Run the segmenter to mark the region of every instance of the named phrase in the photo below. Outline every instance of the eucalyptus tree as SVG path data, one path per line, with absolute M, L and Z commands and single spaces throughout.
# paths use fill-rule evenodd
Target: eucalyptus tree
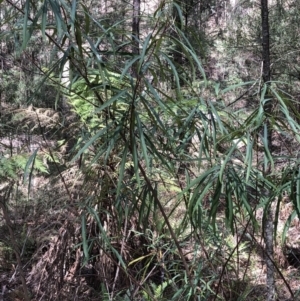
M 278 218 L 284 190 L 288 192 L 291 201 L 296 211 L 298 207 L 293 191 L 298 180 L 294 169 L 298 169 L 297 146 L 299 142 L 298 127 L 297 117 L 294 113 L 297 102 L 293 89 L 296 84 L 290 85 L 290 81 L 286 76 L 286 72 L 291 69 L 286 60 L 286 52 L 282 50 L 286 47 L 290 47 L 291 43 L 285 43 L 284 39 L 290 39 L 293 33 L 284 35 L 280 23 L 289 24 L 293 10 L 289 11 L 282 2 L 266 1 L 261 1 L 260 10 L 255 6 L 237 4 L 234 11 L 240 10 L 241 21 L 236 29 L 236 35 L 232 35 L 229 39 L 231 44 L 236 37 L 235 52 L 235 57 L 238 57 L 238 51 L 242 45 L 241 59 L 243 60 L 244 49 L 252 49 L 248 53 L 252 61 L 246 61 L 246 68 L 252 77 L 256 76 L 263 83 L 258 85 L 258 93 L 253 93 L 256 97 L 251 98 L 251 106 L 259 105 L 261 109 L 260 126 L 253 131 L 253 137 L 257 136 L 263 146 L 263 159 L 256 165 L 264 177 L 256 180 L 260 187 L 259 195 L 264 202 L 263 233 L 266 245 L 265 254 L 265 261 L 267 265 L 266 281 L 268 289 L 268 300 L 273 300 L 275 296 L 274 271 L 280 273 L 273 256 L 273 244 L 276 240 Z M 279 152 L 278 148 L 279 143 L 277 139 L 284 133 L 293 143 L 293 147 L 282 147 Z M 288 225 L 294 217 L 295 212 L 287 220 Z M 298 42 L 297 39 L 291 39 L 295 46 Z M 279 169 L 284 159 L 284 169 Z M 284 241 L 287 229 L 285 228 L 283 235 Z M 292 6 L 297 5 L 295 0 Z M 239 16 L 234 17 L 239 21 Z M 258 99 L 258 105 L 254 100 Z M 295 52 L 291 50 L 290 55 Z
M 264 126 L 264 137 L 266 138 L 266 142 L 265 146 L 272 157 L 272 131 L 270 119 L 272 112 L 272 97 L 270 97 L 268 86 L 270 85 L 271 77 L 270 45 L 269 15 L 268 0 L 261 0 L 262 42 L 262 63 L 263 61 L 262 74 L 263 82 L 268 92 L 264 95 L 262 95 L 262 100 L 264 103 L 264 109 L 266 116 L 266 120 Z M 275 300 L 275 294 L 274 263 L 274 256 L 273 237 L 274 233 L 273 228 L 273 221 L 274 221 L 271 207 L 272 201 L 272 197 L 270 192 L 266 186 L 264 190 L 265 197 L 270 200 L 267 205 L 267 207 L 264 224 L 264 237 L 266 245 L 266 259 L 267 267 L 266 282 L 268 289 L 267 301 Z M 264 165 L 263 171 L 264 177 L 268 177 L 271 172 L 271 162 Z

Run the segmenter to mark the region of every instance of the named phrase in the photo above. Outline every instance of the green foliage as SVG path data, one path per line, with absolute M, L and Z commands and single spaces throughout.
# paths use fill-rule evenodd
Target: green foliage
M 169 299 L 162 297 L 164 296 L 163 294 L 164 292 L 167 288 L 170 285 L 171 281 L 165 281 L 161 284 L 157 285 L 153 283 L 151 283 L 149 289 L 151 289 L 153 292 L 153 296 L 149 296 L 147 292 L 145 291 L 143 291 L 143 296 L 145 301 L 152 301 L 154 296 L 155 301 L 156 300 L 158 300 L 162 301 L 167 300 Z
M 95 16 L 86 3 L 47 0 L 39 4 L 25 0 L 23 28 L 14 29 L 22 32 L 22 44 L 19 51 L 27 49 L 31 40 L 37 33 L 53 47 L 49 66 L 44 66 L 45 78 L 41 83 L 53 86 L 67 98 L 78 118 L 72 125 L 75 129 L 73 161 L 65 164 L 70 167 L 77 160 L 82 181 L 77 198 L 69 193 L 69 183 L 63 179 L 63 184 L 75 210 L 81 218 L 80 245 L 84 255 L 81 265 L 87 265 L 94 260 L 101 260 L 102 286 L 100 294 L 107 299 L 119 298 L 126 290 L 126 300 L 142 297 L 146 300 L 190 300 L 217 296 L 215 281 L 219 275 L 209 265 L 226 267 L 230 277 L 239 277 L 237 259 L 249 245 L 243 241 L 237 247 L 227 239 L 233 235 L 241 235 L 238 227 L 249 223 L 255 232 L 258 228 L 256 209 L 263 208 L 265 216 L 270 205 L 277 199 L 275 226 L 278 220 L 280 204 L 284 191 L 289 194 L 295 209 L 287 221 L 287 227 L 300 211 L 300 192 L 298 161 L 297 155 L 287 151 L 275 155 L 268 141 L 267 119 L 277 136 L 288 137 L 295 146 L 300 140 L 296 101 L 282 90 L 283 83 L 277 82 L 261 86 L 258 79 L 250 82 L 234 69 L 226 79 L 225 71 L 218 83 L 208 82 L 199 55 L 210 52 L 200 39 L 187 39 L 195 36 L 195 28 L 189 25 L 183 28 L 184 18 L 178 3 L 161 3 L 151 20 L 143 20 L 145 26 L 152 23 L 152 31 L 139 39 L 139 53 L 132 53 L 131 48 L 135 45 L 130 31 L 126 27 L 126 18 L 115 22 Z M 47 172 L 43 159 L 59 163 L 58 155 L 46 153 L 43 157 L 36 152 L 30 156 L 24 154 L 0 158 L 0 179 L 17 178 L 24 169 L 24 179 L 30 178 L 33 171 Z M 164 250 L 167 275 L 163 283 L 156 285 L 151 279 L 151 266 L 157 267 L 161 264 L 158 250 Z M 0 89 L 11 93 L 10 98 L 17 100 L 14 90 L 20 91 L 26 87 L 25 82 L 14 83 L 11 77 L 5 77 Z M 240 93 L 249 93 L 253 90 L 260 92 L 252 106 L 239 103 Z M 224 41 L 217 39 L 215 45 L 219 54 L 229 53 L 233 57 L 236 52 L 232 49 L 228 50 Z M 192 259 L 187 260 L 183 251 L 185 245 L 192 245 Z M 265 103 L 272 100 L 273 106 L 271 113 L 264 110 Z M 171 23 L 174 7 L 181 21 Z M 235 36 L 237 43 L 246 42 L 249 34 L 241 37 Z M 292 163 L 288 169 L 281 169 L 281 161 Z M 223 263 L 220 254 L 228 254 L 228 262 Z M 67 68 L 71 79 L 62 81 Z M 255 78 L 260 71 L 255 71 L 246 77 Z M 13 122 L 26 119 L 16 114 Z M 179 53 L 182 57 L 182 65 L 175 58 Z M 123 285 L 121 278 L 128 278 L 130 282 Z M 228 57 L 222 68 L 227 66 L 232 59 Z M 266 188 L 273 193 L 267 195 L 262 194 Z M 172 296 L 164 297 L 170 287 Z M 283 20 L 277 30 L 283 32 Z M 270 174 L 263 172 L 270 166 Z M 97 251 L 102 255 L 95 259 Z M 61 59 L 55 58 L 58 51 Z M 288 232 L 285 227 L 283 237 Z M 106 51 L 101 50 L 104 43 Z M 74 180 L 73 173 L 70 182 Z
M 98 115 L 104 109 L 109 106 L 113 106 L 114 110 L 121 112 L 125 110 L 128 105 L 126 105 L 126 92 L 130 87 L 129 83 L 122 79 L 120 74 L 115 73 L 102 69 L 100 73 L 95 70 L 91 70 L 91 75 L 88 76 L 88 83 L 82 78 L 75 81 L 72 85 L 72 90 L 69 96 L 70 103 L 74 108 L 74 110 L 84 124 L 87 124 L 90 129 L 101 128 L 105 119 Z M 100 104 L 99 97 L 104 103 L 101 107 Z M 99 93 L 97 98 L 94 92 Z
M 12 179 L 16 180 L 22 173 L 22 171 L 24 171 L 27 164 L 30 158 L 31 157 L 27 154 L 21 154 L 17 155 L 14 155 L 10 157 L 1 157 L 0 160 L 0 178 L 2 181 Z M 47 173 L 47 167 L 44 162 L 43 158 L 39 155 L 40 156 L 36 156 L 34 161 L 33 168 L 36 172 Z

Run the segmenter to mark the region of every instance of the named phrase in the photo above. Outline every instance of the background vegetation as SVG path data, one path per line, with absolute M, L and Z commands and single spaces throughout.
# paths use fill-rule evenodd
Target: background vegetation
M 299 162 L 299 40 L 299 1 L 185 1 L 112 1 L 75 0 L 13 1 L 0 1 L 1 48 L 0 53 L 0 272 L 2 300 L 285 300 L 298 300 L 300 255 L 299 235 L 300 195 Z

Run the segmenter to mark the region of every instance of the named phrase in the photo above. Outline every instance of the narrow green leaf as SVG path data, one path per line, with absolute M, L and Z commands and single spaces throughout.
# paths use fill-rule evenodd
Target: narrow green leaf
M 183 189 L 181 193 L 178 194 L 179 199 L 180 198 L 185 194 L 192 188 L 202 182 L 210 174 L 216 173 L 219 169 L 219 166 L 216 165 L 206 171 L 198 177 L 191 181 L 189 185 L 184 189 Z
M 173 172 L 174 170 L 174 166 L 173 162 L 167 161 L 161 153 L 156 149 L 156 145 L 150 140 L 154 138 L 148 136 L 148 135 L 144 133 L 145 139 L 147 140 L 147 144 L 149 145 L 148 151 L 152 153 L 151 154 L 156 158 L 166 167 L 169 172 Z
M 177 89 L 180 89 L 180 85 L 179 76 L 176 68 L 174 64 L 173 63 L 165 53 L 162 53 L 162 55 L 168 63 L 170 67 L 172 70 L 172 74 L 175 78 L 176 86 Z
M 276 244 L 276 242 L 277 232 L 279 219 L 280 207 L 281 202 L 282 204 L 282 193 L 278 193 L 277 196 L 278 194 L 278 199 L 277 201 L 275 214 L 274 221 L 274 240 Z
M 139 134 L 141 147 L 144 159 L 146 164 L 147 170 L 149 169 L 149 160 L 147 148 L 145 139 L 144 135 L 143 128 L 141 121 L 137 112 L 134 113 L 136 113 L 137 129 Z
M 194 215 L 197 209 L 198 212 L 199 208 L 201 209 L 202 203 L 204 198 L 207 197 L 208 192 L 213 189 L 215 183 L 213 178 L 209 177 L 207 178 L 209 179 L 204 178 L 200 181 L 203 182 L 205 182 L 205 186 L 201 185 L 201 183 L 200 182 L 197 188 L 201 189 L 201 193 L 200 194 L 196 193 L 197 191 L 193 192 L 193 195 L 191 200 L 190 203 L 193 204 L 192 207 L 193 210 L 192 213 Z M 196 202 L 194 200 L 195 198 Z
M 287 100 L 282 98 L 277 92 L 274 88 L 270 87 L 270 89 L 275 96 L 278 100 L 279 101 L 281 106 L 280 107 L 288 123 L 288 124 L 293 130 L 296 134 L 296 138 L 300 143 L 299 130 L 300 132 L 300 127 L 299 123 L 290 116 L 290 111 L 296 111 L 296 114 L 299 114 L 296 109 L 293 109 L 293 105 L 291 104 L 289 104 L 289 109 L 286 104 Z
M 234 215 L 233 208 L 232 191 L 230 183 L 226 183 L 225 196 L 226 207 L 225 212 L 227 226 L 230 228 L 232 235 L 234 235 L 234 231 L 233 218 Z
M 95 114 L 99 113 L 112 104 L 116 101 L 121 100 L 122 96 L 124 96 L 127 92 L 127 90 L 121 90 L 118 94 L 112 97 L 108 100 L 103 103 L 104 104 L 99 107 L 99 108 L 95 110 Z
M 85 33 L 86 35 L 89 34 L 90 29 L 91 19 L 90 17 L 88 8 L 82 3 L 79 4 L 83 7 L 85 19 Z
M 61 9 L 59 5 L 56 1 L 52 0 L 48 0 L 48 2 L 50 5 L 52 9 L 52 11 L 55 17 L 56 23 L 57 34 L 58 38 L 60 38 L 64 35 L 62 34 L 68 34 L 68 30 L 66 25 L 63 21 L 63 19 L 61 13 Z M 62 2 L 64 1 L 60 0 L 61 3 L 64 3 Z
M 246 85 L 250 85 L 256 83 L 253 81 L 247 81 L 249 82 L 245 82 L 230 86 L 222 90 L 221 93 L 224 94 L 228 92 L 237 88 L 242 87 Z
M 220 201 L 221 194 L 222 188 L 222 183 L 219 179 L 218 181 L 215 188 L 214 194 L 211 201 L 211 206 L 209 216 L 209 223 L 211 223 L 214 231 L 216 234 L 216 221 L 217 209 L 219 205 Z
M 210 104 L 210 108 L 209 112 L 210 118 L 214 123 L 216 121 L 218 125 L 218 130 L 220 130 L 221 134 L 228 133 L 227 129 L 224 127 L 222 121 L 218 112 L 215 107 L 211 102 Z
M 46 36 L 45 34 L 47 22 L 47 3 L 45 0 L 42 7 L 42 13 L 41 26 L 42 36 L 44 41 L 46 41 Z
M 207 84 L 206 74 L 205 71 L 202 66 L 201 62 L 199 58 L 195 52 L 193 48 L 186 37 L 185 36 L 183 32 L 181 32 L 181 36 L 184 37 L 185 41 L 185 43 L 181 43 L 181 47 L 185 49 L 191 55 L 199 70 L 202 76 L 204 82 L 204 86 L 208 85 Z M 189 44 L 189 47 L 188 48 L 185 44 L 186 42 L 188 46 Z
M 102 240 L 103 238 L 104 243 L 105 243 L 103 247 L 106 249 L 105 247 L 106 247 L 110 250 L 109 251 L 113 252 L 116 257 L 120 263 L 124 271 L 126 272 L 126 265 L 124 262 L 122 257 L 116 249 L 112 246 L 109 238 L 107 235 L 107 233 L 103 227 L 98 214 L 92 207 L 89 207 L 87 208 L 90 213 L 96 220 L 98 226 L 101 233 L 100 234 Z
M 137 56 L 132 59 L 133 60 L 128 61 L 123 69 L 122 73 L 120 77 L 120 81 L 126 76 L 128 76 L 129 70 L 139 59 L 140 61 L 140 55 Z
M 263 108 L 263 106 L 266 100 L 265 98 L 268 87 L 266 84 L 264 84 L 262 89 L 261 90 L 260 98 L 260 102 Z
M 148 47 L 149 42 L 152 36 L 151 32 L 146 38 L 143 44 L 143 48 L 140 56 L 139 56 L 140 58 L 138 66 L 138 74 L 139 74 L 144 63 L 145 57 Z
M 71 12 L 70 15 L 71 27 L 71 31 L 74 35 L 75 33 L 75 22 L 76 14 L 77 0 L 72 0 Z M 80 29 L 79 33 L 81 31 Z
M 288 218 L 284 226 L 283 232 L 282 235 L 282 245 L 284 246 L 285 244 L 287 232 L 289 230 L 291 223 L 297 215 L 297 212 L 295 211 L 293 211 Z
M 28 186 L 28 194 L 30 193 L 31 185 L 31 181 L 34 168 L 34 165 L 39 148 L 37 148 L 29 158 L 27 162 L 24 170 L 23 183 L 24 183 L 24 185 L 28 178 L 29 179 Z
M 99 137 L 107 132 L 112 125 L 112 123 L 111 123 L 107 125 L 107 127 L 100 130 L 81 148 L 72 160 L 72 162 L 76 161 L 80 156 L 83 153 L 96 141 Z
M 82 30 L 78 24 L 76 24 L 75 27 L 75 36 L 76 42 L 79 52 L 79 53 L 82 58 L 83 54 L 82 39 Z
M 135 136 L 133 133 L 131 140 L 132 153 L 134 166 L 135 177 L 136 177 L 138 187 L 140 188 L 141 187 L 140 185 L 139 168 L 139 161 L 137 147 Z
M 268 125 L 265 122 L 264 127 L 264 136 L 262 140 L 264 147 L 265 159 L 264 157 L 265 165 L 265 170 L 267 170 L 268 161 L 269 162 L 270 162 L 272 170 L 273 172 L 274 168 L 274 161 L 269 148 L 268 139 L 268 131 L 272 130 L 266 126 Z
M 87 263 L 89 260 L 89 256 L 87 236 L 86 225 L 86 217 L 84 213 L 82 215 L 81 227 L 82 231 L 82 240 L 83 250 L 84 258 L 83 265 L 87 264 Z
M 222 163 L 221 161 L 221 167 L 219 175 L 219 180 L 222 181 L 224 174 L 224 172 L 228 162 L 230 161 L 232 157 L 232 153 L 236 150 L 236 144 L 234 144 L 230 149 L 228 153 L 223 161 Z
M 24 15 L 23 32 L 23 44 L 22 42 L 21 50 L 25 49 L 30 38 L 28 28 L 28 24 L 30 13 L 30 0 L 26 0 L 24 8 Z
M 247 139 L 246 146 L 247 144 L 246 151 L 246 156 L 244 162 L 245 166 L 247 166 L 246 177 L 246 182 L 248 182 L 249 181 L 250 173 L 252 169 L 253 151 L 253 140 L 252 142 L 249 132 L 247 135 Z
M 181 28 L 183 24 L 183 19 L 182 10 L 178 4 L 174 1 L 172 2 L 174 3 L 172 3 L 175 10 L 176 19 L 178 16 L 179 18 L 179 20 L 180 28 L 177 29 L 181 29 Z M 176 21 L 178 21 L 177 19 Z
M 128 149 L 128 145 L 127 142 L 123 151 L 123 154 L 122 159 L 119 170 L 119 174 L 117 186 L 116 198 L 118 198 L 119 197 L 123 182 L 124 175 L 125 171 L 125 165 L 127 161 Z
M 87 35 L 86 38 L 86 39 L 89 43 L 91 47 L 91 49 L 94 54 L 97 61 L 97 62 L 102 63 L 100 64 L 99 65 L 100 72 L 102 67 L 101 65 L 103 62 L 103 61 L 100 55 L 99 54 L 98 50 L 97 50 L 95 45 L 92 41 Z

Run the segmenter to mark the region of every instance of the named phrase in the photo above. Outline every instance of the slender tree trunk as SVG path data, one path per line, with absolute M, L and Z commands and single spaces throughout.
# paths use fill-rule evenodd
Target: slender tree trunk
M 133 11 L 132 30 L 132 53 L 136 55 L 140 54 L 139 53 L 139 45 L 140 25 L 140 0 L 133 0 Z M 137 71 L 138 66 L 136 62 L 133 67 L 132 70 L 132 74 L 135 79 L 138 75 L 138 69 Z
M 268 83 L 271 79 L 270 60 L 270 54 L 269 33 L 269 19 L 268 14 L 269 16 L 268 7 L 268 0 L 261 0 L 261 10 L 262 30 L 262 44 L 263 48 L 262 52 L 263 66 L 263 75 L 262 73 L 264 83 Z
M 271 203 L 270 201 L 268 207 L 266 211 L 266 217 L 264 221 L 264 239 L 266 248 L 266 252 L 265 259 L 267 267 L 266 283 L 267 287 L 267 296 L 266 301 L 271 301 L 275 300 L 275 280 L 274 276 L 273 253 L 273 217 Z M 262 75 L 264 84 L 268 86 L 271 79 L 271 72 L 269 34 L 269 21 L 268 0 L 261 0 L 261 9 L 262 31 L 262 56 L 263 64 Z M 264 130 L 264 135 L 267 135 L 267 139 L 268 145 L 270 152 L 272 152 L 272 131 L 270 123 L 269 116 L 272 110 L 272 102 L 269 94 L 267 89 L 267 92 L 265 98 L 268 99 L 264 104 L 264 110 L 267 117 Z M 270 164 L 264 167 L 264 177 L 267 177 L 270 172 Z M 268 188 L 264 186 L 264 195 L 268 200 L 270 197 L 270 192 Z

